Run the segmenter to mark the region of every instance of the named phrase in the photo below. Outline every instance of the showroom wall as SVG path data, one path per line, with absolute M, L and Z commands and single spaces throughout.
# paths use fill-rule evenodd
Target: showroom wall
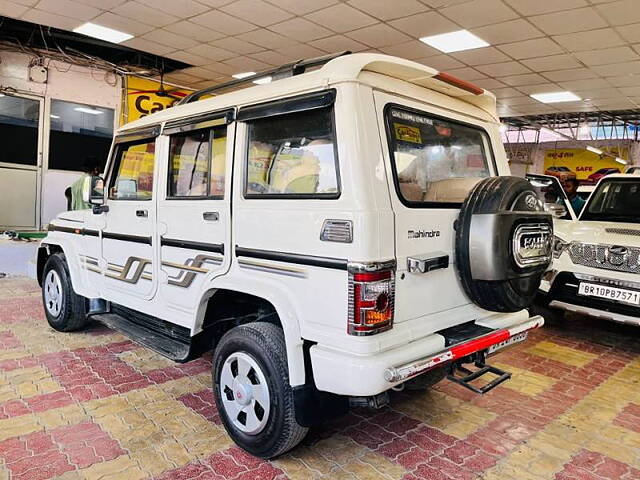
M 627 167 L 633 165 L 640 165 L 640 143 L 629 140 L 590 140 L 568 141 L 563 140 L 537 143 L 505 143 L 505 149 L 510 160 L 512 175 L 523 176 L 527 173 L 545 173 L 545 158 L 554 153 L 571 154 L 575 151 L 580 151 L 582 155 L 591 155 L 594 159 L 586 162 L 591 170 L 584 173 L 584 177 L 602 167 L 612 167 L 619 168 L 622 172 Z M 627 165 L 617 163 L 610 157 L 605 156 L 599 161 L 598 156 L 585 151 L 588 145 L 607 151 L 615 152 L 627 161 Z M 560 155 L 555 164 L 559 165 L 564 163 Z
M 58 213 L 66 209 L 65 189 L 79 177 L 86 158 L 86 151 L 79 151 L 76 158 L 68 158 L 53 165 L 49 165 L 50 138 L 63 135 L 76 133 L 102 142 L 104 138 L 111 136 L 119 115 L 121 100 L 121 79 L 119 75 L 96 68 L 89 68 L 45 59 L 39 64 L 47 69 L 46 83 L 36 72 L 31 72 L 34 78 L 30 80 L 30 63 L 36 60 L 33 56 L 19 53 L 0 51 L 0 89 L 7 95 L 42 101 L 40 109 L 39 138 L 37 168 L 24 166 L 13 169 L 9 163 L 2 163 L 2 189 L 19 189 L 20 183 L 12 181 L 12 176 L 24 175 L 30 167 L 37 177 L 35 227 L 44 227 Z M 33 200 L 24 191 L 8 192 L 6 198 L 14 199 L 15 208 Z M 75 120 L 69 115 L 59 115 L 60 111 L 73 113 L 79 117 Z M 71 111 L 84 108 L 85 113 Z

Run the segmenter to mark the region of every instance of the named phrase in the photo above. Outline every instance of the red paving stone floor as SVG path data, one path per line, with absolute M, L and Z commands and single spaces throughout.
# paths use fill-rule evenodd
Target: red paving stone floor
M 255 459 L 233 445 L 223 429 L 210 392 L 210 356 L 182 365 L 175 364 L 96 323 L 83 332 L 64 334 L 52 331 L 45 322 L 38 285 L 30 279 L 0 278 L 0 479 L 123 479 L 202 480 L 343 479 L 464 480 L 481 479 L 546 480 L 640 480 L 640 329 L 575 316 L 532 333 L 528 341 L 493 357 L 491 362 L 512 372 L 514 378 L 481 397 L 445 380 L 428 392 L 394 392 L 391 405 L 379 411 L 357 410 L 320 428 L 313 429 L 300 447 L 272 462 Z

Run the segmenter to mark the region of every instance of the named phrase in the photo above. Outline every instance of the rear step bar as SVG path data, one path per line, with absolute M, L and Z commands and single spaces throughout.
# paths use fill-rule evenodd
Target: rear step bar
M 478 351 L 478 359 L 473 362 L 477 370 L 473 371 L 461 365 L 461 363 L 455 362 L 451 364 L 447 379 L 464 387 L 478 394 L 485 394 L 502 383 L 511 378 L 511 373 L 502 370 L 494 366 L 488 365 L 484 363 L 484 359 L 485 355 Z M 489 373 L 498 377 L 481 386 L 474 386 L 472 382 Z M 462 376 L 456 375 L 456 372 L 463 372 Z
M 437 367 L 448 362 L 459 363 L 470 363 L 469 357 L 477 352 L 487 351 L 487 354 L 491 354 L 501 349 L 526 339 L 528 331 L 545 325 L 543 316 L 537 315 L 508 328 L 486 332 L 486 328 L 473 324 L 478 330 L 484 333 L 469 339 L 468 331 L 461 332 L 462 328 L 449 330 L 455 330 L 455 335 L 445 331 L 437 332 L 445 336 L 445 344 L 448 348 L 436 354 L 396 367 L 390 367 L 385 370 L 384 377 L 387 382 L 396 383 L 408 380 L 426 371 Z M 479 357 L 475 355 L 477 361 L 481 364 L 480 369 L 485 368 L 484 353 Z M 456 338 L 462 341 L 450 345 L 448 338 Z M 494 367 L 489 367 L 500 372 L 501 376 L 506 373 Z M 478 378 L 481 374 L 477 374 L 472 380 Z M 499 382 L 505 381 L 508 377 Z

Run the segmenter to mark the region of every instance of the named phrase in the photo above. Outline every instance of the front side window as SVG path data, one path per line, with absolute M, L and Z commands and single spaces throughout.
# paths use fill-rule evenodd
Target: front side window
M 148 200 L 152 199 L 154 166 L 155 160 L 155 138 L 118 145 L 116 149 L 116 157 L 113 171 L 114 175 L 110 185 L 109 198 L 116 200 Z
M 226 143 L 226 126 L 207 129 L 172 136 L 170 141 L 168 198 L 185 198 L 220 197 L 224 196 Z
M 247 165 L 245 184 L 245 197 L 286 197 L 335 198 L 339 195 L 337 156 L 332 108 L 323 108 L 250 121 Z
M 581 216 L 580 220 L 600 221 L 633 223 L 640 223 L 640 181 L 636 180 L 619 179 L 603 180 L 592 196 Z
M 435 204 L 453 205 L 462 203 L 475 184 L 483 178 L 490 175 L 488 164 L 488 140 L 486 134 L 480 129 L 426 114 L 407 110 L 396 107 L 387 108 L 386 116 L 388 139 L 390 145 L 392 168 L 397 188 L 397 192 L 403 202 L 410 206 L 429 206 Z

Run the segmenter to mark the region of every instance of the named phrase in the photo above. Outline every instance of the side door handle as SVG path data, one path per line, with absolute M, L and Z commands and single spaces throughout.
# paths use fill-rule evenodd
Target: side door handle
M 136 210 L 136 216 L 138 217 L 147 218 L 148 216 L 148 211 L 144 209 L 140 209 L 142 210 Z
M 202 216 L 205 221 L 218 221 L 219 219 L 219 212 L 203 212 Z

